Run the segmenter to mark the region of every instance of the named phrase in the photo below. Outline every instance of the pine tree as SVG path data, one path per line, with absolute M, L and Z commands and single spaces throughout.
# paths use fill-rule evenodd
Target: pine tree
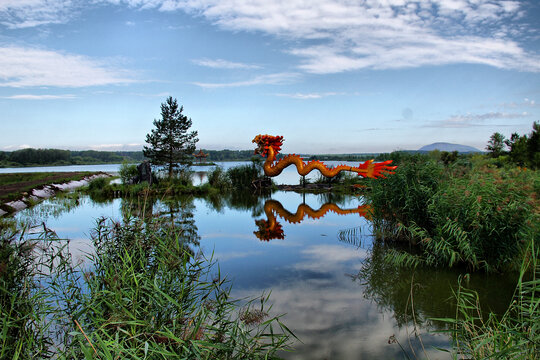
M 182 114 L 183 106 L 179 106 L 176 99 L 168 97 L 165 103 L 161 103 L 161 120 L 155 119 L 153 123 L 155 127 L 146 137 L 146 142 L 150 146 L 144 146 L 143 153 L 154 165 L 167 165 L 170 180 L 173 176 L 174 168 L 181 164 L 189 166 L 191 163 L 191 158 L 198 140 L 197 135 L 197 131 L 188 132 L 192 124 L 192 119 Z

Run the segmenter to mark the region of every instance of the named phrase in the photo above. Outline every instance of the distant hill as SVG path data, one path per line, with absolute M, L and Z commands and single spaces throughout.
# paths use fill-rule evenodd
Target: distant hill
M 430 144 L 422 147 L 417 151 L 422 152 L 427 152 L 435 150 L 444 151 L 450 152 L 457 151 L 461 153 L 480 152 L 481 151 L 473 147 L 459 144 L 455 144 L 443 142 L 438 142 L 436 143 Z

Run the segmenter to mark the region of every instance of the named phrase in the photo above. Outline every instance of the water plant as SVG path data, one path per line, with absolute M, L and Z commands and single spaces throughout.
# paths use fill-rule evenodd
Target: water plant
M 138 174 L 137 166 L 135 164 L 131 164 L 126 161 L 124 161 L 121 165 L 119 170 L 119 174 L 122 184 L 130 184 L 132 181 Z
M 232 188 L 237 189 L 252 189 L 255 181 L 263 179 L 263 172 L 260 163 L 253 161 L 252 164 L 233 167 L 227 170 L 227 177 L 229 178 Z
M 55 357 L 60 359 L 165 358 L 233 359 L 277 358 L 277 352 L 286 348 L 291 332 L 275 317 L 268 317 L 267 295 L 248 302 L 243 307 L 230 297 L 231 285 L 223 278 L 214 262 L 189 250 L 190 237 L 185 234 L 182 221 L 170 222 L 168 218 L 153 217 L 145 220 L 130 218 L 121 223 L 103 218 L 99 219 L 92 235 L 94 250 L 82 265 L 75 264 L 68 250 L 69 242 L 58 238 L 53 232 L 44 229 L 37 238 L 23 230 L 16 233 L 2 233 L 2 273 L 0 285 L 2 320 L 0 331 L 1 358 Z
M 457 301 L 456 313 L 454 318 L 434 319 L 449 324 L 449 329 L 444 331 L 453 337 L 453 357 L 481 359 L 538 359 L 540 355 L 540 299 L 539 295 L 540 283 L 540 266 L 538 262 L 539 248 L 533 240 L 528 247 L 529 256 L 523 259 L 513 300 L 501 317 L 491 312 L 486 315 L 480 305 L 478 293 L 464 285 L 464 281 L 460 281 L 458 288 L 454 295 Z
M 224 171 L 222 167 L 216 165 L 212 170 L 208 171 L 207 175 L 208 183 L 213 187 L 221 190 L 229 188 L 231 186 L 231 182 L 227 172 Z
M 432 266 L 465 266 L 471 270 L 499 271 L 518 267 L 528 243 L 540 234 L 539 217 L 540 204 L 537 197 L 540 181 L 540 172 L 517 168 L 501 168 L 480 164 L 475 165 L 456 163 L 447 167 L 439 163 L 418 157 L 411 157 L 410 161 L 401 163 L 395 174 L 383 180 L 371 183 L 372 190 L 369 196 L 372 202 L 375 231 L 389 241 L 405 241 L 414 245 L 419 251 L 415 254 L 395 249 L 388 252 L 387 259 L 393 263 L 409 266 L 427 265 Z

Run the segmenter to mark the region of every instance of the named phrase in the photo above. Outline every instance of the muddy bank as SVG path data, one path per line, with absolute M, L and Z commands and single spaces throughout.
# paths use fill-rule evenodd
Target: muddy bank
M 75 189 L 86 185 L 94 179 L 101 177 L 110 177 L 110 174 L 100 173 L 87 176 L 79 180 L 74 180 L 62 183 L 54 183 L 54 179 L 60 179 L 66 174 L 59 173 L 52 176 L 50 180 L 53 183 L 46 185 L 39 185 L 27 192 L 22 193 L 22 197 L 16 200 L 5 202 L 0 204 L 0 216 L 16 212 L 25 209 L 53 196 L 55 196 L 58 192 L 74 190 Z M 20 183 L 3 186 L 0 191 L 7 193 L 15 192 L 22 187 L 32 186 L 32 182 L 22 182 Z

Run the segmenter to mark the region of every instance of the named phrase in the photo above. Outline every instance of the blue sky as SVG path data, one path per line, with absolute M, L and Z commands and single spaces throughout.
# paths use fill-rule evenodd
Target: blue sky
M 253 136 L 263 133 L 285 136 L 284 152 L 313 153 L 383 152 L 401 149 L 415 149 L 433 142 L 454 142 L 483 149 L 492 132 L 529 134 L 533 121 L 540 121 L 540 5 L 539 1 L 455 0 L 139 0 L 0 0 L 0 150 L 15 150 L 23 147 L 110 150 L 140 150 L 160 111 L 160 105 L 169 95 L 178 99 L 199 134 L 199 146 L 208 149 L 251 149 Z

